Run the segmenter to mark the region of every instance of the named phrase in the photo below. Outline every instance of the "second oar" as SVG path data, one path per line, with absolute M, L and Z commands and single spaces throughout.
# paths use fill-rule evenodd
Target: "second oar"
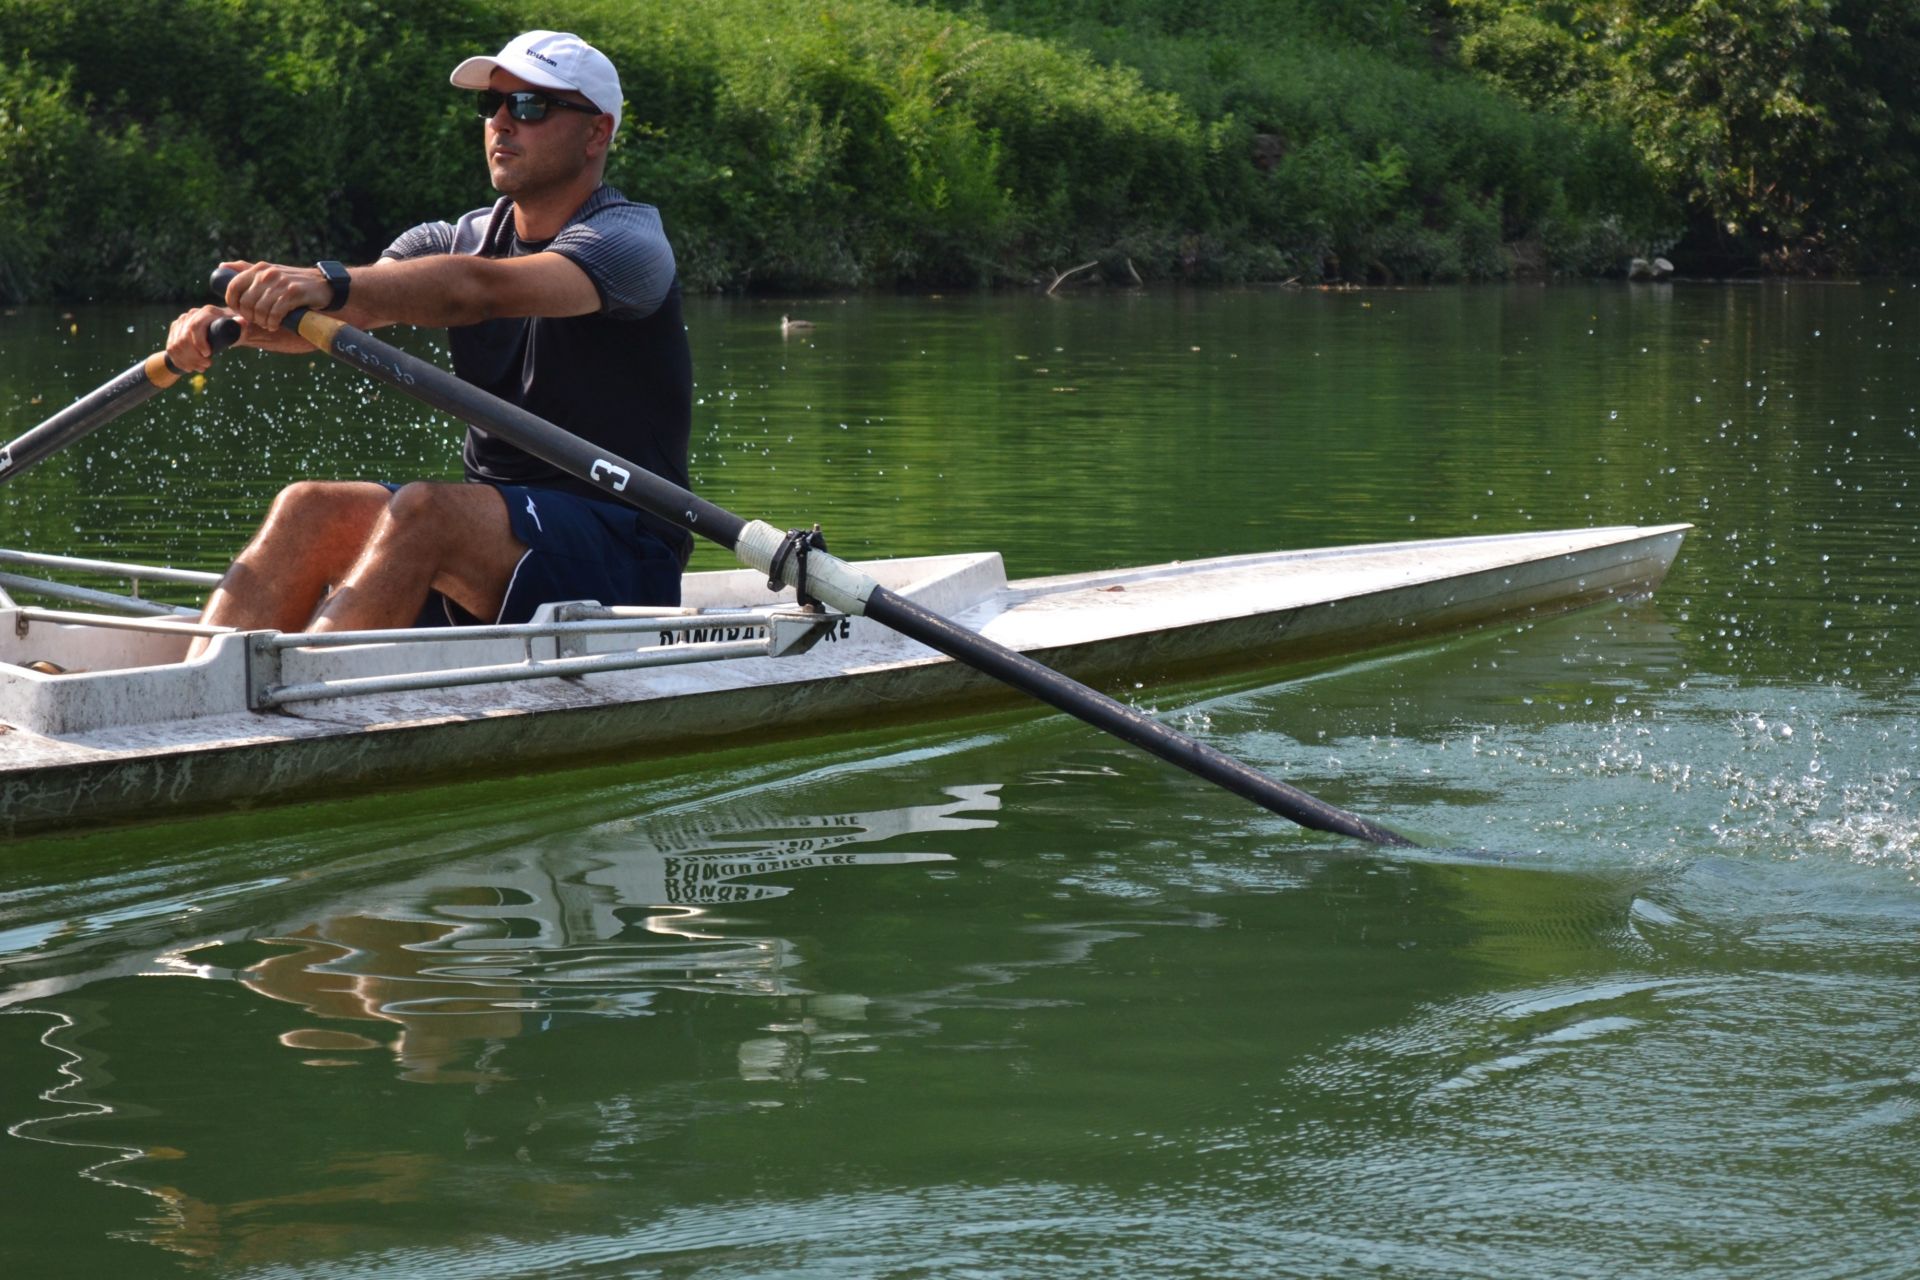
M 0 448 L 0 483 L 3 483 L 174 384 L 184 374 L 163 351 L 154 353 Z M 233 344 L 243 331 L 239 322 L 229 316 L 214 321 L 208 336 L 215 353 Z

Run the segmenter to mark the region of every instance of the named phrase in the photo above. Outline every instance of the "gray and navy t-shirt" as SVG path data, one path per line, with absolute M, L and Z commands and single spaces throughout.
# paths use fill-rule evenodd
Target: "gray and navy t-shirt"
M 382 256 L 407 259 L 449 252 L 504 258 L 551 251 L 565 255 L 587 274 L 600 294 L 601 310 L 577 317 L 499 318 L 448 330 L 456 375 L 682 487 L 687 487 L 693 374 L 674 259 L 655 207 L 630 202 L 605 184 L 596 190 L 555 237 L 543 243 L 521 242 L 514 231 L 511 199 L 467 214 L 456 223 L 424 223 L 401 234 Z M 548 487 L 606 502 L 606 493 L 477 428 L 469 428 L 463 454 L 467 477 L 474 481 Z M 642 512 L 640 523 L 686 557 L 691 536 Z

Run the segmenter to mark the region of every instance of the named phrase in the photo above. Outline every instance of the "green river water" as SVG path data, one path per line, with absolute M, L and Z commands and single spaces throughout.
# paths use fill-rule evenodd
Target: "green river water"
M 1016 577 L 1272 548 L 1599 524 L 1697 524 L 1656 598 L 1345 664 L 1131 694 L 1189 733 L 1431 846 L 1385 853 L 1299 830 L 1060 717 L 1018 712 L 575 772 L 533 773 L 5 844 L 0 871 L 0 1269 L 17 1276 L 480 1277 L 1912 1277 L 1920 1273 L 1920 413 L 1920 289 L 1865 283 L 694 302 L 696 487 L 724 505 L 784 526 L 819 519 L 843 556 L 1000 548 Z M 235 353 L 199 391 L 174 390 L 0 491 L 0 545 L 218 569 L 287 479 L 452 474 L 457 430 L 330 362 Z M 156 346 L 167 312 L 84 307 L 0 315 L 0 435 L 12 436 Z M 783 340 L 782 311 L 818 324 Z

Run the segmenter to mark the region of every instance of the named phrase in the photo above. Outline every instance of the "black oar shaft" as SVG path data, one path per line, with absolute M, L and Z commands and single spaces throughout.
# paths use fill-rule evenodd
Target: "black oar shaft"
M 1414 842 L 1386 828 L 1321 801 L 1163 723 L 1063 675 L 1021 653 L 1006 648 L 882 587 L 876 587 L 866 599 L 864 615 L 1013 687 L 1305 827 L 1351 836 L 1377 844 L 1411 847 Z
M 1274 779 L 1147 716 L 885 589 L 837 558 L 816 552 L 810 557 L 809 590 L 834 607 L 869 618 L 1306 827 L 1386 845 L 1413 846 L 1407 838 Z M 758 521 L 748 521 L 558 427 L 331 316 L 299 309 L 284 319 L 316 347 L 605 491 L 609 495 L 722 545 L 756 568 L 767 572 L 780 532 Z M 215 290 L 224 295 L 224 273 L 215 273 Z
M 0 483 L 10 480 L 31 466 L 147 400 L 179 379 L 182 373 L 163 352 L 157 351 L 0 448 Z M 239 323 L 230 319 L 216 321 L 208 336 L 215 352 L 232 344 L 242 332 Z

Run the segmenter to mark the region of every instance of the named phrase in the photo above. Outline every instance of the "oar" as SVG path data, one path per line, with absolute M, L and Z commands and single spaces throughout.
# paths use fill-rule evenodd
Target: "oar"
M 28 468 L 176 383 L 183 373 L 162 350 L 151 355 L 0 448 L 0 484 L 12 479 Z M 223 316 L 214 322 L 209 332 L 209 344 L 216 353 L 236 342 L 243 329 L 238 319 Z
M 782 582 L 805 592 L 842 612 L 871 619 L 1302 825 L 1383 845 L 1414 846 L 1408 838 L 1296 789 L 888 590 L 855 567 L 816 549 L 803 557 L 787 554 L 787 535 L 763 521 L 748 521 L 698 496 L 332 316 L 300 308 L 283 319 L 320 350 L 596 486 L 606 494 L 726 547 L 745 564 Z M 215 271 L 212 288 L 223 299 L 233 271 Z

